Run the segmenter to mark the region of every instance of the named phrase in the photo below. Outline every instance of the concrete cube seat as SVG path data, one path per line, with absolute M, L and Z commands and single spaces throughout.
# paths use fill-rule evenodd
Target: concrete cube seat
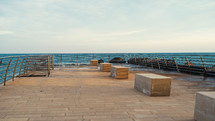
M 144 74 L 136 74 L 135 77 L 135 81 L 134 88 L 137 89 L 137 90 L 142 92 L 147 95 L 152 96 L 168 96 L 170 95 L 171 85 L 171 80 L 173 80 L 169 77 L 159 75 L 155 74 L 148 73 Z
M 111 68 L 112 64 L 110 63 L 100 63 L 100 71 L 105 72 L 110 72 L 111 70 Z
M 98 66 L 98 60 L 91 60 L 91 66 Z
M 198 92 L 196 95 L 196 102 L 195 106 L 194 119 L 197 121 L 215 121 L 215 92 Z
M 120 79 L 128 79 L 129 73 L 129 67 L 117 66 L 112 66 L 111 69 L 111 75 L 113 78 Z

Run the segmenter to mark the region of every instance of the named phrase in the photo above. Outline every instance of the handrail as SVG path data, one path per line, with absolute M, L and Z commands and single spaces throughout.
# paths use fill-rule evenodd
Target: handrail
M 48 71 L 47 72 L 48 77 L 50 74 L 50 68 L 54 69 L 54 55 L 29 55 L 27 56 L 16 56 L 4 57 L 0 57 L 0 84 L 3 83 L 4 83 L 5 86 L 8 80 L 10 80 L 14 81 L 15 77 L 21 77 L 24 73 L 24 75 L 28 74 L 28 72 L 41 71 L 45 70 L 44 72 Z M 52 58 L 52 60 L 48 60 L 48 59 Z M 51 62 L 52 64 L 49 63 Z
M 10 64 L 13 58 L 11 58 L 6 71 L 5 76 L 4 83 L 4 87 L 6 84 L 8 71 L 10 66 Z
M 189 73 L 206 76 L 211 76 L 215 77 L 215 55 L 204 55 L 200 56 L 196 55 L 192 56 L 193 55 L 188 55 L 180 56 L 176 55 L 172 56 L 173 55 L 166 56 L 156 55 L 144 54 L 143 58 L 135 59 L 137 58 L 130 58 L 128 62 L 128 63 L 132 64 L 136 64 L 149 67 L 151 68 L 169 70 L 176 71 L 180 72 Z M 140 61 L 143 60 L 145 61 Z
M 104 60 L 104 62 L 109 62 L 111 58 L 117 57 L 124 58 L 127 62 L 131 63 L 138 64 L 145 66 L 148 66 L 152 68 L 172 70 L 180 72 L 185 71 L 194 72 L 194 71 L 198 72 L 203 73 L 203 70 L 206 73 L 212 73 L 214 72 L 210 70 L 215 70 L 215 55 L 193 54 L 148 54 L 150 53 L 142 54 L 133 54 L 129 53 L 125 54 L 110 54 L 106 53 L 108 54 L 55 54 L 51 55 L 50 54 L 50 58 L 48 58 L 49 55 L 36 55 L 20 56 L 16 56 L 12 57 L 14 58 L 10 64 L 9 70 L 13 70 L 13 74 L 17 72 L 12 69 L 19 69 L 19 74 L 14 75 L 15 78 L 18 75 L 19 77 L 24 73 L 28 73 L 29 71 L 33 71 L 37 69 L 38 68 L 43 68 L 40 66 L 36 64 L 41 62 L 39 61 L 44 61 L 44 63 L 46 63 L 47 67 L 44 68 L 51 68 L 53 69 L 58 66 L 89 64 L 91 59 Z M 0 60 L 0 76 L 1 74 L 6 72 L 2 70 L 7 68 L 11 57 L 1 57 Z M 21 59 L 17 62 L 18 57 L 19 58 Z M 46 71 L 49 73 L 50 71 L 51 70 Z M 48 66 L 47 64 L 51 64 Z M 133 63 L 132 61 L 133 58 Z
M 15 73 L 16 71 L 17 65 L 19 61 L 19 58 L 18 58 L 14 69 L 13 76 L 13 82 L 14 80 Z
M 25 58 L 23 58 L 20 68 L 19 74 L 19 78 L 20 78 L 23 65 L 23 64 L 25 60 Z

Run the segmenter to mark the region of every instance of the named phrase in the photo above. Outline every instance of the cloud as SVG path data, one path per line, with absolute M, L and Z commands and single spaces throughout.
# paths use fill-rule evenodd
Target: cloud
M 215 37 L 213 34 L 215 30 L 214 18 L 215 4 L 214 0 L 206 0 L 202 1 L 190 0 L 160 0 L 156 1 L 136 0 L 132 1 L 128 0 L 75 0 L 30 0 L 14 1 L 0 0 L 0 26 L 1 44 L 4 44 L 6 48 L 0 47 L 0 52 L 17 52 L 25 52 L 24 47 L 29 46 L 29 52 L 52 52 L 62 48 L 68 51 L 74 52 L 82 52 L 91 48 L 96 52 L 124 52 L 126 49 L 127 52 L 136 51 L 143 52 L 148 50 L 152 52 L 157 49 L 168 51 L 178 51 L 183 50 L 183 43 L 189 43 L 190 47 L 195 41 L 202 44 L 196 44 L 195 47 L 199 48 L 203 47 L 207 50 L 211 50 L 215 51 L 215 49 L 207 44 L 214 45 L 215 43 Z M 211 37 L 211 40 L 206 44 L 204 40 Z M 6 47 L 11 46 L 11 43 L 16 43 L 11 49 Z M 162 46 L 153 47 L 157 43 Z M 48 51 L 46 46 L 51 46 Z M 178 45 L 173 44 L 178 42 Z M 171 47 L 168 45 L 172 43 Z
M 144 30 L 135 30 L 131 31 L 127 31 L 121 32 L 116 32 L 105 34 L 103 35 L 106 36 L 125 36 L 132 35 L 138 33 L 146 31 Z
M 140 30 L 136 30 L 128 31 L 130 30 L 125 31 L 109 32 L 97 32 L 90 29 L 72 29 L 68 31 L 63 34 L 54 36 L 58 39 L 71 40 L 69 41 L 74 40 L 81 40 L 78 42 L 86 40 L 87 41 L 95 41 L 100 40 L 98 41 L 107 40 L 112 40 L 121 37 L 135 36 L 135 34 L 140 33 L 146 31 L 142 29 Z
M 14 32 L 8 31 L 0 31 L 0 35 L 14 34 L 12 33 Z

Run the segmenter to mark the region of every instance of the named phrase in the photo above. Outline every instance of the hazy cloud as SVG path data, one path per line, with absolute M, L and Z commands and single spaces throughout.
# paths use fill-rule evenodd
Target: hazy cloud
M 215 44 L 215 23 L 214 25 L 215 17 L 215 4 L 214 0 L 206 0 L 202 1 L 190 0 L 158 0 L 154 1 L 142 0 L 69 0 L 24 0 L 18 1 L 0 0 L 0 53 L 17 52 L 63 52 L 152 52 L 163 51 L 168 52 L 177 51 L 179 52 L 184 50 L 189 51 L 215 51 L 214 47 L 210 46 Z M 180 46 L 178 45 L 184 43 L 190 48 L 184 49 L 184 45 Z
M 134 30 L 134 31 L 121 32 L 117 32 L 105 34 L 103 35 L 107 36 L 123 36 L 132 35 L 138 33 L 146 31 L 144 30 Z
M 13 34 L 13 32 L 9 31 L 0 31 L 0 35 L 11 34 Z

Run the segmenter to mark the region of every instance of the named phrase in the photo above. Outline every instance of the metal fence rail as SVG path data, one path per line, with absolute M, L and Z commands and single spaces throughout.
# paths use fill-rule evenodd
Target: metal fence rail
M 85 65 L 89 65 L 91 60 L 94 59 L 98 60 L 102 59 L 104 62 L 108 62 L 115 57 L 119 57 L 126 60 L 130 64 L 135 64 L 156 69 L 160 69 L 180 72 L 192 74 L 196 74 L 206 76 L 211 76 L 215 77 L 215 55 L 195 55 L 197 54 L 192 55 L 186 54 L 188 55 L 182 54 L 184 55 L 176 54 L 174 55 L 166 54 L 122 54 L 117 54 L 62 54 L 44 55 L 20 56 L 6 57 L 0 58 L 0 83 L 6 83 L 6 81 L 12 79 L 13 81 L 15 77 L 25 76 L 29 72 L 43 71 L 49 76 L 51 67 L 53 70 L 55 66 L 62 66 Z
M 215 55 L 207 55 L 187 54 L 181 54 L 183 55 L 177 54 L 143 54 L 94 54 L 55 54 L 55 60 L 54 58 L 55 64 L 56 66 L 81 65 L 88 65 L 90 64 L 90 60 L 93 59 L 99 60 L 101 59 L 105 61 L 103 62 L 110 62 L 108 61 L 115 57 L 119 57 L 124 59 L 130 64 L 135 64 L 156 69 L 160 69 L 172 71 L 176 71 L 185 73 L 201 75 L 206 76 L 214 76 L 215 78 Z
M 41 55 L 37 56 L 36 55 L 32 56 L 22 56 L 4 57 L 0 58 L 0 84 L 3 83 L 6 85 L 6 81 L 10 80 L 11 78 L 14 82 L 14 78 L 17 77 L 25 76 L 29 72 L 41 71 L 46 72 L 49 77 L 50 73 L 50 70 L 51 68 L 54 69 L 54 56 L 45 55 Z
M 215 76 L 215 55 L 209 55 L 211 56 L 205 55 L 186 55 L 168 56 L 162 55 L 164 56 L 158 56 L 144 55 L 141 57 L 139 56 L 138 58 L 134 57 L 130 58 L 127 63 L 140 65 L 157 69 L 169 70 L 174 71 L 182 72 L 186 73 L 195 74 L 206 76 Z

